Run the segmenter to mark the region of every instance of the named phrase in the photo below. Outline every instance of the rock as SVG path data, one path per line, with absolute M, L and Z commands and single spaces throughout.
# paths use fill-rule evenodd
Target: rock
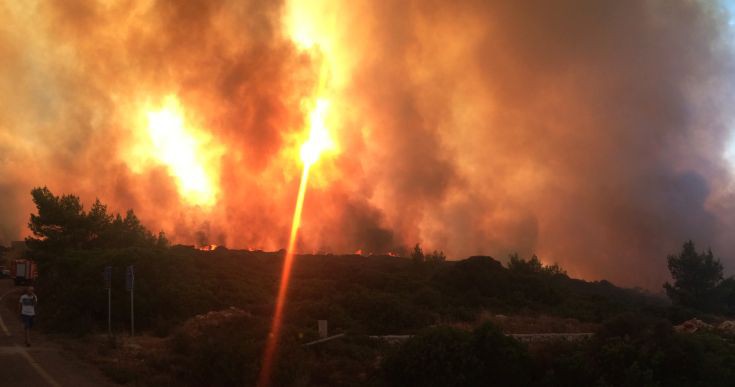
M 680 332 L 689 333 L 693 333 L 702 330 L 712 330 L 713 326 L 695 318 L 683 322 L 682 324 L 681 324 L 674 327 L 675 331 Z
M 735 334 L 735 320 L 728 320 L 730 321 L 725 321 L 718 325 L 717 329 L 723 332 L 731 334 Z

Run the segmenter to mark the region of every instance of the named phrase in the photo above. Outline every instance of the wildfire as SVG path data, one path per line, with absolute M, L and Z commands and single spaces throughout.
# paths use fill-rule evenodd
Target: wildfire
M 134 152 L 138 163 L 152 160 L 167 167 L 171 175 L 175 178 L 179 193 L 189 204 L 208 207 L 213 205 L 216 201 L 218 193 L 218 166 L 216 160 L 221 148 L 214 144 L 208 134 L 192 127 L 185 122 L 185 114 L 176 96 L 167 96 L 159 109 L 146 109 L 145 134 Z M 138 165 L 134 169 L 140 170 L 142 166 Z

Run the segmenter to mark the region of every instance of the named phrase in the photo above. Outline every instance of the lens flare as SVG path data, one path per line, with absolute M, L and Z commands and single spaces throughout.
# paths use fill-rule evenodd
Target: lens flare
M 301 215 L 308 181 L 309 165 L 305 164 L 303 170 L 301 177 L 296 204 L 294 211 L 290 235 L 287 249 L 282 270 L 281 277 L 273 320 L 267 341 L 262 365 L 259 377 L 258 386 L 268 386 L 270 382 L 271 372 L 273 367 L 282 325 L 283 313 L 290 278 L 290 274 L 293 263 L 294 254 L 296 240 L 301 221 Z
M 303 49 L 314 51 L 323 55 L 315 96 L 309 112 L 309 136 L 301 146 L 300 153 L 303 169 L 291 225 L 291 231 L 281 273 L 281 280 L 276 301 L 276 307 L 270 332 L 267 340 L 258 382 L 258 386 L 268 386 L 278 347 L 278 342 L 283 322 L 283 311 L 287 296 L 299 227 L 301 226 L 301 213 L 304 206 L 304 200 L 309 179 L 309 171 L 325 151 L 334 149 L 335 145 L 330 135 L 327 125 L 327 118 L 330 102 L 326 95 L 327 76 L 330 70 L 331 65 L 325 52 L 321 51 L 317 41 L 312 36 L 314 31 L 304 27 L 310 24 L 301 22 L 305 20 L 296 18 L 292 22 L 290 31 L 294 44 Z
M 301 146 L 301 158 L 303 166 L 296 203 L 294 210 L 289 240 L 284 261 L 273 320 L 266 347 L 258 385 L 263 386 L 269 385 L 271 373 L 278 345 L 283 317 L 283 311 L 286 299 L 294 257 L 297 237 L 301 222 L 301 218 L 310 169 L 319 158 L 323 151 L 332 147 L 333 144 L 325 124 L 327 111 L 329 104 L 327 100 L 319 98 L 309 115 L 309 124 L 310 132 L 308 140 Z

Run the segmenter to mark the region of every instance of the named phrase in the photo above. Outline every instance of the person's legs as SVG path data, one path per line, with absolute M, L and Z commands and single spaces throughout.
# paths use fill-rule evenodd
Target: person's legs
M 33 316 L 28 316 L 24 315 L 23 317 L 23 321 L 25 337 L 25 342 L 27 346 L 31 346 L 30 337 L 30 331 L 32 327 L 33 323 Z

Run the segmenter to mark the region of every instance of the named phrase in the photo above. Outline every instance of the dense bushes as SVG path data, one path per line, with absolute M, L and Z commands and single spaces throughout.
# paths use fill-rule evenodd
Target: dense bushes
M 299 256 L 293 272 L 287 307 L 289 321 L 300 326 L 312 329 L 317 319 L 328 319 L 332 329 L 369 334 L 395 334 L 410 333 L 439 321 L 469 320 L 485 308 L 503 313 L 537 312 L 589 321 L 600 321 L 617 313 L 638 310 L 655 304 L 638 293 L 618 288 L 608 283 L 592 283 L 572 279 L 557 273 L 508 270 L 490 257 L 474 257 L 463 261 L 417 266 L 407 259 L 388 257 L 331 256 Z M 154 329 L 163 335 L 173 326 L 194 315 L 234 305 L 265 317 L 272 313 L 282 254 L 226 250 L 200 251 L 187 247 L 175 246 L 170 248 L 142 247 L 113 249 L 69 250 L 58 256 L 40 262 L 39 293 L 43 300 L 46 326 L 58 331 L 88 332 L 106 325 L 107 303 L 102 274 L 105 265 L 113 265 L 113 321 L 118 330 L 127 325 L 129 317 L 129 295 L 124 290 L 125 266 L 134 265 L 136 269 L 136 324 L 141 329 Z
M 265 340 L 269 327 L 268 319 L 259 318 L 241 310 L 232 308 L 220 311 L 212 312 L 193 318 L 176 331 L 171 342 L 174 355 L 171 361 L 175 373 L 189 385 L 200 386 L 232 386 L 255 385 L 259 374 Z M 305 378 L 304 364 L 306 358 L 301 347 L 294 342 L 296 337 L 292 332 L 286 331 L 280 343 L 278 363 L 281 367 L 276 368 L 273 381 L 275 385 L 295 385 L 299 379 Z
M 113 266 L 112 285 L 112 309 L 113 329 L 119 331 L 128 326 L 130 315 L 129 294 L 125 290 L 125 267 L 134 264 L 136 273 L 135 292 L 136 327 L 142 330 L 151 329 L 158 334 L 167 334 L 171 328 L 193 315 L 231 306 L 246 306 L 263 305 L 269 302 L 269 285 L 260 281 L 270 282 L 267 276 L 253 276 L 245 270 L 232 271 L 240 260 L 233 256 L 218 257 L 217 253 L 201 252 L 188 248 L 128 248 L 100 250 L 71 250 L 56 258 L 39 262 L 38 296 L 44 301 L 39 307 L 43 317 L 41 321 L 47 329 L 54 331 L 83 334 L 106 328 L 107 314 L 107 295 L 102 274 L 105 266 Z M 264 313 L 270 313 L 270 307 L 262 307 Z
M 487 323 L 471 333 L 444 326 L 426 330 L 406 342 L 386 358 L 383 365 L 384 374 L 387 384 L 395 386 L 475 386 L 492 384 L 507 386 L 525 386 L 531 381 L 531 362 L 525 347 L 513 339 L 504 335 L 495 327 Z
M 444 296 L 445 302 L 453 308 L 464 307 L 476 310 L 483 308 L 506 312 L 531 311 L 598 322 L 626 311 L 638 311 L 644 309 L 664 309 L 662 300 L 653 298 L 637 291 L 618 288 L 606 281 L 588 282 L 570 278 L 555 266 L 544 267 L 536 260 L 524 261 L 514 257 L 513 269 L 507 269 L 491 257 L 477 256 L 445 265 L 436 270 L 430 281 L 432 287 L 441 291 Z
M 499 332 L 494 326 L 486 324 L 471 333 L 445 326 L 429 329 L 409 340 L 390 354 L 383 363 L 383 373 L 387 384 L 398 386 L 412 385 L 421 386 L 533 385 L 542 386 L 730 386 L 735 377 L 735 338 L 708 333 L 686 334 L 675 333 L 668 321 L 644 318 L 634 315 L 621 315 L 606 322 L 592 339 L 579 342 L 559 341 L 534 345 L 529 353 L 526 347 Z
M 730 386 L 735 375 L 735 342 L 731 338 L 710 333 L 682 334 L 676 333 L 667 321 L 626 314 L 607 321 L 592 340 L 579 344 L 553 345 L 535 353 L 540 367 L 545 370 L 545 377 L 540 383 L 551 386 L 575 386 L 598 385 L 633 386 Z

